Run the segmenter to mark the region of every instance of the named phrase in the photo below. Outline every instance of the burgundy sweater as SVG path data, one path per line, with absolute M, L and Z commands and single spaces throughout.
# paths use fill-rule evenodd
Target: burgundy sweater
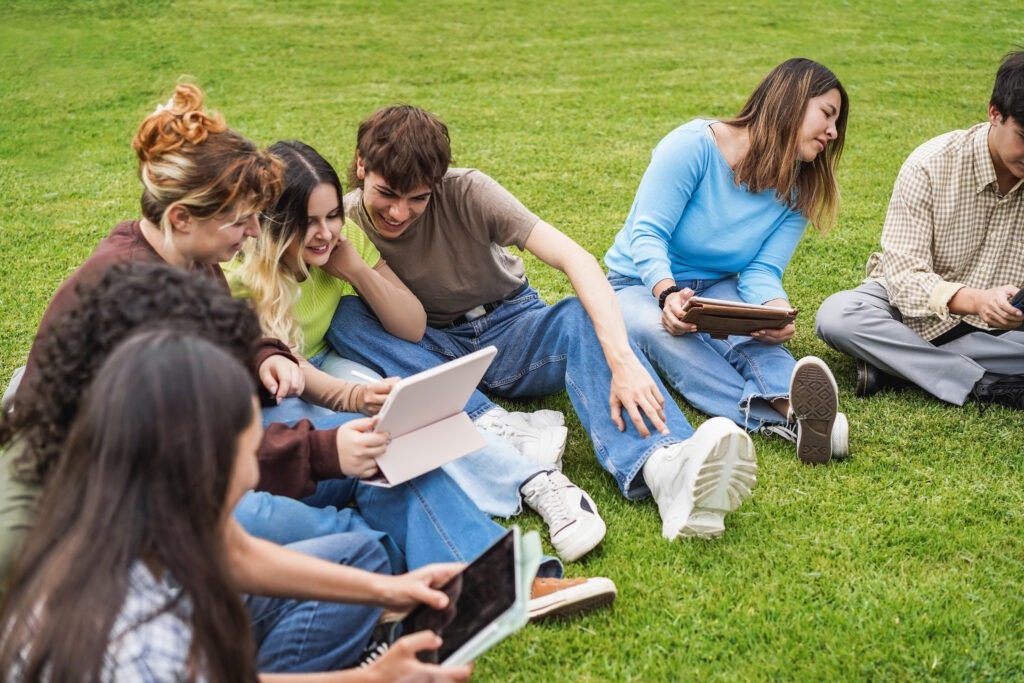
M 258 453 L 260 465 L 260 480 L 257 488 L 275 494 L 298 498 L 311 494 L 318 480 L 343 477 L 337 455 L 336 429 L 317 431 L 308 420 L 302 420 L 292 427 L 281 424 L 271 424 L 265 431 Z M 45 336 L 56 318 L 76 305 L 80 284 L 94 282 L 109 268 L 116 264 L 129 262 L 162 263 L 163 259 L 143 237 L 140 220 L 120 222 L 110 234 L 99 243 L 92 254 L 59 288 L 44 312 L 36 336 L 37 341 Z M 295 361 L 287 346 L 277 339 L 265 338 L 260 341 L 253 365 L 253 371 L 272 355 L 283 355 Z M 197 266 L 193 273 L 212 278 L 228 290 L 228 284 L 219 264 Z M 25 380 L 37 371 L 36 345 L 34 342 L 26 364 Z

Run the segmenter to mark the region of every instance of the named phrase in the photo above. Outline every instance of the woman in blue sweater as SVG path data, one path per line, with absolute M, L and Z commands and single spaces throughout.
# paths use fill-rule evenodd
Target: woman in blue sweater
M 797 363 L 783 345 L 794 336 L 794 325 L 715 340 L 682 320 L 685 304 L 693 295 L 748 303 L 790 307 L 781 277 L 809 221 L 822 232 L 834 224 L 840 199 L 834 172 L 844 145 L 849 97 L 835 75 L 825 67 L 807 59 L 789 59 L 766 75 L 735 119 L 694 120 L 669 133 L 655 148 L 627 219 L 605 258 L 630 334 L 665 379 L 695 407 L 712 416 L 726 416 L 744 428 L 778 434 L 796 441 L 798 457 L 805 462 L 824 462 L 848 452 L 846 417 L 838 412 L 837 388 L 830 371 L 821 360 L 810 356 Z

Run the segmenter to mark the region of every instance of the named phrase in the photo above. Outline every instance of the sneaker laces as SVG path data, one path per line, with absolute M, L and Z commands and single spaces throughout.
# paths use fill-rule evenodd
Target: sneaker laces
M 764 434 L 780 437 L 788 442 L 796 443 L 798 435 L 798 426 L 796 421 L 794 420 L 785 423 L 768 423 L 764 424 L 760 427 L 759 431 Z
M 545 487 L 540 491 L 531 491 L 527 493 L 528 502 L 534 503 L 531 507 L 540 508 L 544 513 L 548 525 L 555 533 L 576 520 L 566 504 L 564 498 L 559 492 L 559 488 L 555 488 L 553 479 L 555 472 L 547 472 L 538 474 L 546 477 Z

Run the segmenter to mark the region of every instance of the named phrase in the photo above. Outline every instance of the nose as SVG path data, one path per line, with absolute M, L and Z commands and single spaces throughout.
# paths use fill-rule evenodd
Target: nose
M 832 139 L 836 139 L 837 135 L 837 130 L 836 126 L 834 122 L 830 122 L 826 130 L 826 137 L 831 140 Z
M 246 220 L 243 234 L 248 237 L 258 237 L 260 232 L 260 226 L 258 214 L 254 214 Z
M 323 220 L 317 220 L 316 226 L 315 237 L 328 242 L 333 236 L 332 232 L 327 222 Z
M 409 210 L 408 205 L 404 202 L 393 202 L 389 208 L 389 215 L 395 222 L 403 222 L 409 217 Z

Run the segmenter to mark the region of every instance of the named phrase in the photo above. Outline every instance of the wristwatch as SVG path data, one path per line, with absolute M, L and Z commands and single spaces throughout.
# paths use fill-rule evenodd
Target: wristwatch
M 659 307 L 663 310 L 665 306 L 666 299 L 670 294 L 681 291 L 681 288 L 675 285 L 666 288 L 666 289 L 661 292 L 658 299 Z

